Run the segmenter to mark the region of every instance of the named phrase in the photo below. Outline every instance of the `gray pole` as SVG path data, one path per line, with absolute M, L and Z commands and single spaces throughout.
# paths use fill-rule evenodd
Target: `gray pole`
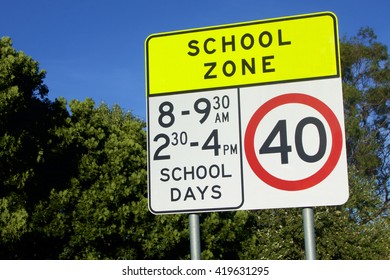
M 314 223 L 314 219 L 313 208 L 303 208 L 302 213 L 303 217 L 304 229 L 305 248 L 305 252 L 306 260 L 315 260 L 316 258 L 316 247 L 315 238 Z
M 190 214 L 189 216 L 190 236 L 190 245 L 191 259 L 194 260 L 200 260 L 201 258 L 200 236 L 199 216 L 198 214 Z

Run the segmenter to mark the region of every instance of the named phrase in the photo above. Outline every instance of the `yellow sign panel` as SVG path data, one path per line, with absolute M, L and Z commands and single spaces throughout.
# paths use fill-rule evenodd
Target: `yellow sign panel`
M 339 50 L 337 28 L 337 18 L 332 12 L 319 13 L 274 19 L 219 26 L 150 35 L 146 41 L 146 72 L 147 94 L 152 95 L 255 85 L 282 82 L 335 77 L 340 76 Z

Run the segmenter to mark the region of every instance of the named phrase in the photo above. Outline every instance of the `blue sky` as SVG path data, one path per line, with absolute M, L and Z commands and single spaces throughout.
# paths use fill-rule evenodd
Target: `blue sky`
M 117 0 L 0 0 L 0 36 L 11 36 L 15 49 L 24 51 L 40 63 L 40 68 L 47 71 L 45 82 L 49 88 L 49 98 L 53 100 L 61 95 L 68 100 L 75 99 L 83 100 L 89 96 L 98 103 L 103 102 L 110 105 L 118 104 L 126 111 L 130 110 L 142 119 L 146 118 L 144 41 L 150 34 L 169 31 L 295 15 L 323 11 L 333 11 L 338 17 L 340 35 L 354 36 L 361 27 L 368 26 L 373 28 L 378 37 L 378 41 L 390 46 L 390 22 L 389 18 L 390 2 L 386 0 L 373 0 L 369 1 L 357 0 L 281 0 L 277 1 L 265 0 L 226 0 L 222 1 L 212 0 L 151 0 L 147 1 Z

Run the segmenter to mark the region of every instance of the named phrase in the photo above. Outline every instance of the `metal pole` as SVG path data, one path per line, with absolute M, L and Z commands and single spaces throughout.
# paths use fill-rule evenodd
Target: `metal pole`
M 315 260 L 316 258 L 316 247 L 315 238 L 314 223 L 314 219 L 313 208 L 303 208 L 302 212 L 303 218 L 304 230 L 305 248 L 305 252 L 306 260 Z
M 190 214 L 189 216 L 190 236 L 190 244 L 191 260 L 200 260 L 201 258 L 200 236 L 199 215 L 197 214 Z

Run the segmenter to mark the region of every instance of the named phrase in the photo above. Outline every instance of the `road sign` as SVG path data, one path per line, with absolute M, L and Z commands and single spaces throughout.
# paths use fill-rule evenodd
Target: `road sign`
M 342 99 L 340 78 L 332 78 L 307 81 L 251 87 L 240 89 L 242 133 L 245 156 L 243 168 L 245 200 L 243 208 L 248 209 L 256 209 L 258 204 L 265 208 L 304 207 L 309 206 L 340 205 L 348 199 L 348 187 Z
M 327 205 L 342 204 L 348 197 L 342 98 L 337 25 L 336 15 L 327 12 L 313 14 L 158 34 L 152 35 L 146 40 L 146 79 L 148 114 L 148 185 L 149 207 L 153 213 L 180 213 Z
M 342 137 L 341 128 L 337 118 L 329 107 L 321 101 L 309 95 L 293 93 L 289 93 L 275 97 L 263 104 L 255 113 L 250 120 L 246 129 L 245 142 L 245 149 L 248 162 L 255 174 L 263 181 L 276 188 L 284 190 L 301 190 L 313 187 L 330 175 L 339 160 L 342 148 Z M 325 125 L 329 125 L 332 145 L 326 161 L 319 170 L 310 176 L 297 180 L 283 180 L 269 173 L 262 165 L 259 160 L 255 147 L 255 134 L 261 120 L 272 110 L 287 104 L 301 104 L 316 109 L 325 119 Z M 309 113 L 301 120 L 298 123 L 295 130 L 291 129 L 294 134 L 297 155 L 302 161 L 311 164 L 318 162 L 324 157 L 326 151 L 328 138 L 326 130 L 323 122 Z M 293 147 L 287 144 L 288 141 L 286 124 L 288 115 L 286 112 L 284 117 L 280 117 L 272 131 L 258 153 L 261 154 L 276 154 L 280 153 L 281 159 L 281 164 L 289 164 L 288 156 Z M 315 126 L 314 138 L 318 132 L 318 144 L 313 145 L 318 147 L 313 155 L 308 154 L 305 150 L 307 145 L 304 146 L 303 133 L 306 126 L 311 124 Z M 278 133 L 280 137 L 278 146 L 272 147 L 270 145 Z M 280 173 L 284 173 L 283 168 L 279 167 Z M 291 115 L 296 113 L 292 110 Z
M 238 94 L 232 90 L 220 90 L 222 91 L 201 92 L 188 94 L 155 96 L 149 100 L 149 114 L 156 112 L 157 116 L 148 119 L 149 125 L 149 199 L 151 210 L 156 213 L 163 212 L 187 211 L 192 212 L 196 210 L 209 211 L 217 209 L 237 209 L 243 204 L 242 162 Z
M 146 42 L 147 92 L 148 96 L 160 94 L 186 92 L 191 91 L 263 84 L 283 81 L 304 80 L 339 76 L 338 37 L 336 27 L 336 17 L 330 13 L 315 14 L 241 23 L 151 35 Z

